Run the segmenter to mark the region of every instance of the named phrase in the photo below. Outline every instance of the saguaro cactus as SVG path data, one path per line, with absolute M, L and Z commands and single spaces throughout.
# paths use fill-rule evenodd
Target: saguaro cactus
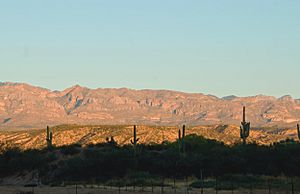
M 137 138 L 136 127 L 136 125 L 134 125 L 133 134 L 133 140 L 131 140 L 131 144 L 133 145 L 134 149 L 134 154 L 136 157 L 136 151 L 137 143 L 139 140 L 139 138 Z
M 297 124 L 297 128 L 298 138 L 300 141 L 300 129 L 299 124 Z
M 53 135 L 52 130 L 51 132 L 49 126 L 47 126 L 46 133 L 47 133 L 46 136 L 47 147 L 48 149 L 52 148 L 52 143 Z
M 243 121 L 241 122 L 240 131 L 240 137 L 241 137 L 243 141 L 243 145 L 246 145 L 246 139 L 248 138 L 250 131 L 250 122 L 246 122 L 246 109 L 244 105 L 243 110 Z
M 240 133 L 241 137 L 243 140 L 243 144 L 246 145 L 246 141 L 249 136 L 250 132 L 250 122 L 246 122 L 246 108 L 244 105 L 243 110 L 243 121 L 241 122 Z
M 185 138 L 185 125 L 183 125 L 182 130 L 182 137 L 181 135 L 181 131 L 179 128 L 178 132 L 178 136 L 179 148 L 179 152 L 181 153 L 185 153 L 185 144 L 184 140 Z

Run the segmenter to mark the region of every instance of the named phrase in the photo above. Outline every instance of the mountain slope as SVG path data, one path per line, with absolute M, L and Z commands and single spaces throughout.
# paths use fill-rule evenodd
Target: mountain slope
M 116 142 L 121 145 L 130 144 L 133 134 L 133 126 L 125 125 L 112 126 L 110 125 L 105 126 L 89 125 L 84 126 L 76 125 L 63 125 L 59 126 L 51 127 L 51 131 L 53 132 L 53 144 L 58 147 L 66 145 L 79 144 L 84 146 L 92 144 L 96 144 L 106 142 L 106 139 L 113 137 Z M 40 129 L 38 130 L 14 131 L 0 131 L 0 148 L 5 150 L 9 148 L 16 147 L 20 148 L 21 150 L 32 149 L 41 149 L 46 147 L 46 129 Z M 209 126 L 204 126 L 186 127 L 186 135 L 194 134 L 202 136 L 209 139 L 214 139 L 223 142 L 228 145 L 230 145 L 241 142 L 239 131 L 239 126 L 233 125 L 213 125 Z M 139 144 L 161 143 L 166 141 L 173 142 L 177 140 L 179 127 L 149 126 L 137 126 L 137 135 L 139 139 Z M 297 140 L 297 132 L 295 128 L 280 130 L 255 129 L 251 130 L 250 135 L 246 142 L 255 142 L 259 144 L 263 144 L 268 145 L 272 143 L 288 139 L 293 139 Z
M 218 98 L 210 95 L 186 93 L 174 91 L 160 90 L 133 90 L 125 88 L 115 89 L 90 89 L 76 85 L 63 91 L 51 91 L 43 88 L 31 86 L 27 84 L 11 83 L 0 83 L 0 128 L 38 128 L 47 125 L 70 124 L 127 124 L 160 125 L 178 125 L 184 123 L 188 125 L 235 124 L 239 124 L 241 120 L 241 108 L 244 104 L 247 108 L 247 120 L 251 121 L 252 126 L 272 126 L 276 125 L 280 127 L 293 126 L 300 120 L 300 100 L 296 100 L 289 96 L 284 96 L 280 98 L 260 95 L 251 97 L 241 97 L 231 96 L 222 98 Z

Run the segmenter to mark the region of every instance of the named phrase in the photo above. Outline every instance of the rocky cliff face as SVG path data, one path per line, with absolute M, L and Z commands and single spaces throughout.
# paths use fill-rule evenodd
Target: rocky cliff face
M 285 96 L 278 98 L 260 95 L 251 97 L 242 97 L 230 96 L 222 98 L 215 97 L 210 95 L 185 93 L 173 91 L 161 90 L 133 90 L 124 88 L 118 89 L 90 89 L 76 85 L 63 91 L 52 91 L 45 89 L 24 84 L 10 83 L 0 83 L 0 128 L 34 128 L 45 127 L 45 125 L 71 124 L 121 124 L 180 125 L 184 123 L 188 125 L 231 124 L 239 124 L 242 118 L 241 111 L 244 104 L 247 108 L 247 120 L 251 121 L 253 126 L 272 126 L 276 125 L 282 127 L 295 125 L 296 122 L 300 121 L 300 100 L 293 99 L 289 96 Z

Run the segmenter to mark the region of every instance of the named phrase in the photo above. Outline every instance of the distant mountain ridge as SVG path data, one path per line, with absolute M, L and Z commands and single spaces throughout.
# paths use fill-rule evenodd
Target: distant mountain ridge
M 180 125 L 184 123 L 188 125 L 239 124 L 242 118 L 241 112 L 242 106 L 247 106 L 247 120 L 251 121 L 252 125 L 257 127 L 264 126 L 273 126 L 284 127 L 293 126 L 300 121 L 300 99 L 294 99 L 290 96 L 284 96 L 280 98 L 269 96 L 260 95 L 248 97 L 229 96 L 221 98 L 215 96 L 198 93 L 187 93 L 175 91 L 163 90 L 134 90 L 125 88 L 115 89 L 91 89 L 77 85 L 62 91 L 52 91 L 44 88 L 32 86 L 28 84 L 18 83 L 0 82 L 0 128 L 38 128 L 47 125 L 72 124 L 123 124 L 162 125 Z

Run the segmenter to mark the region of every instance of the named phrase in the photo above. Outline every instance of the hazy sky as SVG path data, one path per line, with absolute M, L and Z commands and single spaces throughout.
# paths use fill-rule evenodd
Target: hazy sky
M 77 84 L 93 88 L 104 87 L 126 87 L 138 89 L 146 88 L 157 89 L 170 89 L 191 92 L 200 92 L 223 96 L 232 94 L 243 96 L 261 94 L 280 96 L 287 94 L 300 99 L 300 0 L 153 0 L 0 0 L 0 81 L 24 82 L 52 89 L 61 89 Z

